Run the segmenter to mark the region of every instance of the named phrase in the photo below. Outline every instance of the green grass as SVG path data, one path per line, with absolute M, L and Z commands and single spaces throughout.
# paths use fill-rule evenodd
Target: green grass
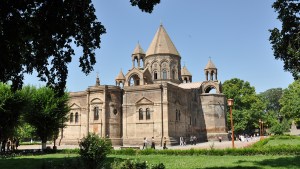
M 109 155 L 108 162 L 121 161 L 128 159 L 146 161 L 150 164 L 154 164 L 163 163 L 167 169 L 201 169 L 199 168 L 211 169 L 215 168 L 220 169 L 243 169 L 247 168 L 254 169 L 263 169 L 274 168 L 278 169 L 285 168 L 300 168 L 300 158 L 299 154 L 292 151 L 297 151 L 300 144 L 300 137 L 281 136 L 279 137 L 271 137 L 257 143 L 254 147 L 246 149 L 237 149 L 236 154 L 234 149 L 218 150 L 214 153 L 210 153 L 207 149 L 209 155 L 204 155 L 200 153 L 195 153 L 199 150 L 191 150 L 193 153 L 188 150 L 176 150 L 176 152 L 169 152 L 163 155 L 163 151 L 153 151 L 149 150 L 147 151 L 143 150 L 138 153 L 130 152 L 134 150 L 123 151 L 128 155 L 120 154 L 121 152 Z M 78 168 L 78 148 L 77 150 L 66 150 L 60 151 L 56 154 L 36 155 L 15 157 L 6 159 L 0 159 L 0 169 L 39 169 L 46 165 L 47 166 L 55 166 L 60 169 L 62 165 L 77 166 L 77 167 L 68 167 L 74 169 Z M 242 155 L 240 154 L 252 154 L 250 153 L 256 149 L 262 153 L 255 153 L 250 156 Z M 225 155 L 226 150 L 229 155 Z M 129 155 L 131 154 L 139 154 L 137 155 Z M 267 154 L 265 155 L 257 155 L 259 154 Z M 288 153 L 281 153 L 283 152 L 290 152 Z M 195 155 L 189 155 L 190 153 Z
M 300 145 L 300 138 L 298 137 L 287 137 L 289 138 L 283 137 L 273 137 L 275 138 L 270 138 L 272 139 L 268 140 L 267 144 L 264 145 L 267 146 L 272 146 L 287 145 Z
M 142 161 L 146 161 L 150 164 L 157 164 L 163 162 L 167 169 L 194 169 L 203 168 L 210 169 L 215 168 L 220 169 L 225 168 L 229 169 L 236 168 L 236 169 L 241 168 L 265 169 L 274 168 L 280 169 L 287 168 L 300 168 L 300 156 L 179 156 L 157 155 L 152 155 L 130 156 L 115 155 L 109 157 L 120 160 L 131 159 L 138 159 Z
M 300 156 L 234 156 L 186 156 L 164 155 L 140 155 L 136 156 L 120 155 L 110 155 L 108 160 L 112 162 L 115 161 L 120 161 L 128 159 L 137 159 L 141 161 L 146 161 L 150 164 L 164 163 L 167 169 L 198 169 L 203 168 L 210 169 L 214 168 L 221 169 L 236 169 L 241 168 L 262 169 L 277 168 L 275 169 L 292 168 L 300 168 Z M 77 154 L 47 154 L 49 155 L 26 156 L 18 157 L 10 159 L 0 159 L 0 169 L 39 169 L 43 167 L 43 163 L 51 164 L 52 166 L 59 165 L 66 161 L 67 159 L 75 161 L 78 156 Z
M 78 154 L 47 154 L 45 155 L 37 155 L 23 156 L 6 159 L 0 159 L 0 168 L 3 169 L 38 169 L 42 168 L 43 164 L 46 163 L 56 165 L 60 164 L 66 160 L 67 159 L 73 159 L 76 157 L 78 157 Z

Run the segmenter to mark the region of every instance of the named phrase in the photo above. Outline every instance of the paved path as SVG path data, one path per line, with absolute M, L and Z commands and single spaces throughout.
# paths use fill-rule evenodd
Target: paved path
M 197 143 L 196 145 L 192 145 L 180 146 L 179 145 L 173 146 L 168 146 L 168 149 L 192 149 L 190 148 L 199 149 L 212 149 L 210 148 L 220 149 L 231 148 L 232 146 L 232 142 L 230 141 L 224 141 L 220 142 L 216 141 L 209 141 L 211 142 Z M 241 148 L 246 147 L 251 145 L 259 140 L 260 139 L 256 138 L 254 139 L 247 141 L 249 142 L 245 141 L 246 142 L 236 141 L 234 143 L 236 148 Z M 41 145 L 22 145 L 17 148 L 21 150 L 28 149 L 41 149 Z M 58 149 L 70 149 L 79 148 L 79 146 L 77 145 L 60 145 L 62 146 L 57 146 Z M 162 149 L 162 148 L 159 144 L 158 146 L 157 144 L 156 149 Z M 53 145 L 52 144 L 50 145 L 46 145 L 52 148 Z M 120 149 L 120 147 L 113 147 L 116 149 Z M 142 147 L 143 146 L 139 147 L 142 148 Z

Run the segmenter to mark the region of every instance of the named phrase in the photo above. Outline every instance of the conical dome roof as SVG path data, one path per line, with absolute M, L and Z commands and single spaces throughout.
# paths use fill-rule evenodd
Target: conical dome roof
M 205 68 L 205 70 L 208 69 L 217 69 L 213 62 L 211 60 L 210 58 Z
M 138 43 L 135 48 L 133 52 L 133 54 L 145 54 L 143 49 L 142 48 L 139 43 Z
M 175 55 L 180 56 L 180 55 L 177 50 L 170 38 L 166 31 L 162 25 L 161 24 L 157 31 L 146 53 L 146 57 L 147 56 L 158 54 L 171 54 Z
M 192 75 L 188 70 L 185 65 L 184 67 L 183 65 L 183 68 L 181 70 L 181 75 L 184 76 L 192 76 Z
M 122 71 L 123 70 L 121 70 L 117 77 L 116 76 L 115 80 L 125 80 L 125 77 Z

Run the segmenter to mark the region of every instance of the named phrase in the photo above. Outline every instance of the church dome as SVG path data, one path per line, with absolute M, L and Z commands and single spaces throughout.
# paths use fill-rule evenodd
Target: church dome
M 166 31 L 162 25 L 161 24 L 155 35 L 146 53 L 146 57 L 151 55 L 162 54 L 170 54 L 180 56 L 180 55 L 177 50 L 170 38 Z

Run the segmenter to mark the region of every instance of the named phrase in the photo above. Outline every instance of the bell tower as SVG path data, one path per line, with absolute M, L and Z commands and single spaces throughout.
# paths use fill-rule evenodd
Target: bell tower
M 135 65 L 135 61 L 137 61 L 137 67 L 140 68 L 140 67 L 144 68 L 144 64 L 145 54 L 139 43 L 138 43 L 135 48 L 132 55 L 132 66 L 134 69 Z M 141 60 L 142 62 L 143 65 L 141 67 Z

